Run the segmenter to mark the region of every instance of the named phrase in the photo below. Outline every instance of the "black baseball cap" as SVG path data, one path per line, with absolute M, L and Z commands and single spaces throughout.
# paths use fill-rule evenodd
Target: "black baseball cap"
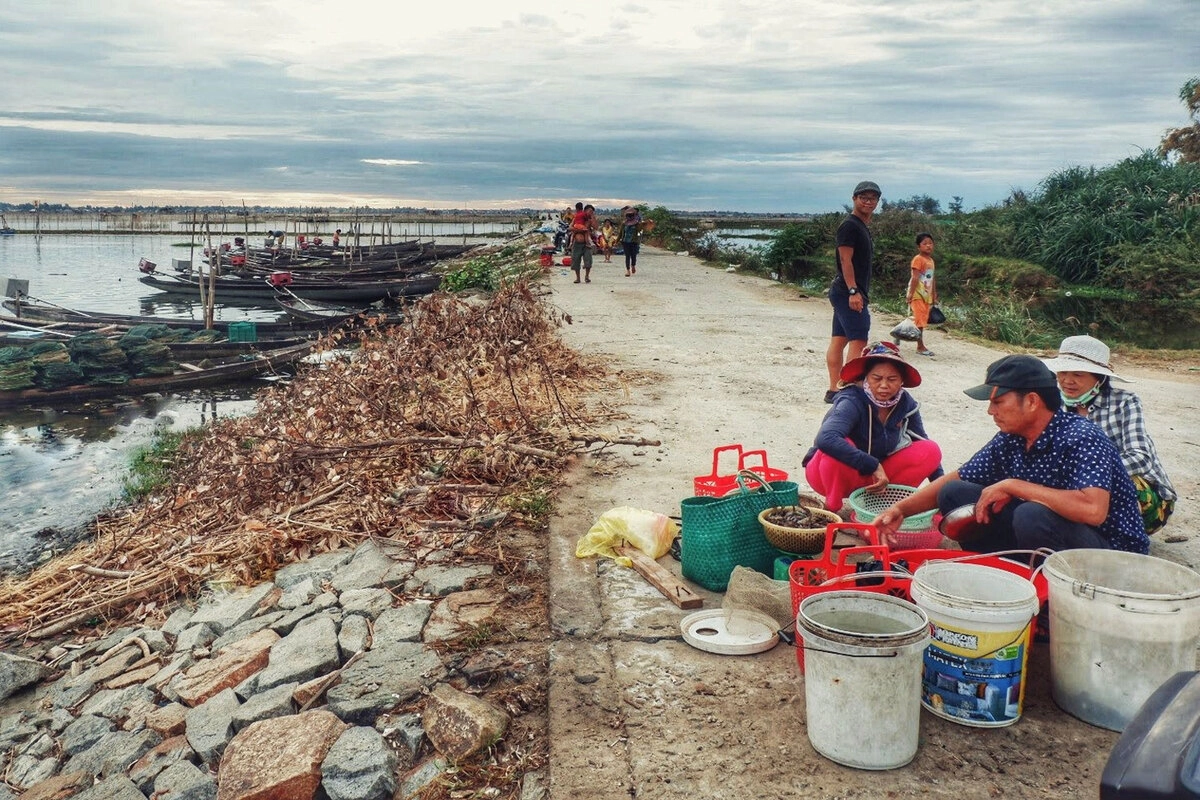
M 964 390 L 965 395 L 978 400 L 992 400 L 1014 390 L 1032 390 L 1057 388 L 1057 377 L 1040 359 L 1027 355 L 1008 355 L 990 364 L 983 384 Z
M 882 193 L 878 184 L 872 181 L 861 181 L 856 186 L 853 192 L 853 196 L 857 196 L 864 193 L 871 192 L 881 195 Z

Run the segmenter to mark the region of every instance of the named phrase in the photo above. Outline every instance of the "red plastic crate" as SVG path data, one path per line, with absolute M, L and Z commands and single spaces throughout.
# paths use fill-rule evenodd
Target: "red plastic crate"
M 769 467 L 766 449 L 758 450 L 744 451 L 741 444 L 731 444 L 714 448 L 713 455 L 712 472 L 708 475 L 694 477 L 693 492 L 695 496 L 723 496 L 737 488 L 736 478 L 739 471 L 748 470 L 762 477 L 765 482 L 786 481 L 789 475 L 786 471 Z M 723 454 L 728 454 L 726 461 L 732 460 L 728 457 L 736 453 L 737 459 L 736 467 L 731 473 L 722 475 L 720 462 Z M 759 462 L 757 466 L 746 465 L 748 457 Z M 746 487 L 752 489 L 758 488 L 756 483 Z

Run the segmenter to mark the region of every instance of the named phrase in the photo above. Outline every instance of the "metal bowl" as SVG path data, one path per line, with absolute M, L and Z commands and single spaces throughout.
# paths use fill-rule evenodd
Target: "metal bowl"
M 975 520 L 975 504 L 966 504 L 953 509 L 944 515 L 939 525 L 939 530 L 943 535 L 952 540 L 961 543 L 971 542 L 980 539 L 986 528 Z

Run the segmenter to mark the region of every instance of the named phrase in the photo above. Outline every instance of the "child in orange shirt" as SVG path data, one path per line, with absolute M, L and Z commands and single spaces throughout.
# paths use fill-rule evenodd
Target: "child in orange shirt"
M 920 333 L 917 343 L 917 354 L 931 357 L 935 354 L 927 348 L 923 340 L 924 329 L 929 323 L 930 306 L 937 304 L 936 284 L 934 275 L 935 263 L 932 257 L 934 242 L 931 233 L 923 232 L 916 235 L 917 254 L 913 258 L 911 264 L 911 278 L 907 289 L 906 298 L 911 310 L 914 322 Z

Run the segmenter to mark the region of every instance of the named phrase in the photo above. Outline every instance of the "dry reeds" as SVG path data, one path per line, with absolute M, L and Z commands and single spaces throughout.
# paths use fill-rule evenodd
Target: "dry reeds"
M 599 437 L 578 434 L 592 420 L 583 398 L 599 386 L 606 373 L 563 345 L 555 331 L 560 321 L 538 301 L 525 283 L 516 283 L 487 300 L 468 301 L 445 295 L 433 295 L 409 310 L 410 321 L 402 326 L 358 333 L 356 349 L 337 351 L 338 340 L 326 340 L 326 362 L 305 368 L 292 383 L 264 391 L 253 415 L 220 423 L 184 440 L 172 489 L 142 504 L 106 515 L 97 521 L 94 540 L 25 576 L 0 583 L 0 627 L 4 640 L 47 636 L 83 625 L 146 617 L 175 597 L 196 592 L 206 580 L 257 583 L 285 564 L 372 537 L 384 537 L 421 554 L 521 519 L 531 506 L 520 499 L 555 476 L 572 450 Z

